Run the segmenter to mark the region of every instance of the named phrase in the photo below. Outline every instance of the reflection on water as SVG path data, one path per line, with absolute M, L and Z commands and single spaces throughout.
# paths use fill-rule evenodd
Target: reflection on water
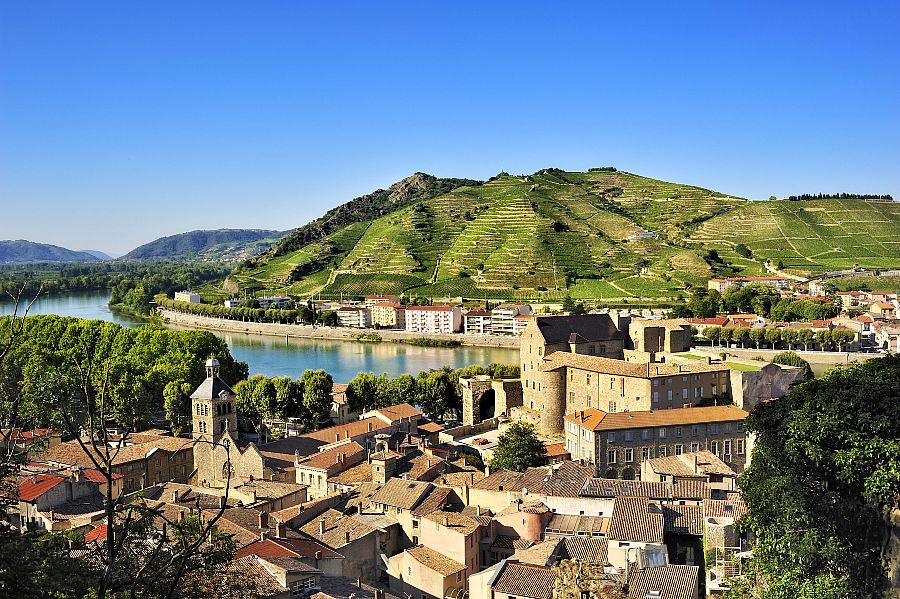
M 299 377 L 304 369 L 322 369 L 332 374 L 335 382 L 347 382 L 360 371 L 385 372 L 392 376 L 446 366 L 457 368 L 474 364 L 486 365 L 492 362 L 518 364 L 518 351 L 513 349 L 472 347 L 450 348 L 431 348 L 392 343 L 363 343 L 334 340 L 299 339 L 236 333 L 214 332 L 228 343 L 234 357 L 249 364 L 251 374 Z M 107 306 L 109 292 L 90 292 L 41 297 L 32 308 L 31 314 L 50 314 L 111 321 L 126 326 L 137 326 L 140 322 L 109 310 Z M 10 313 L 12 305 L 0 302 L 0 315 Z

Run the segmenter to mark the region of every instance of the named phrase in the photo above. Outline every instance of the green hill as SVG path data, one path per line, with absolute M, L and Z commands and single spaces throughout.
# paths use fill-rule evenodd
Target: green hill
M 25 240 L 0 240 L 0 263 L 29 263 L 50 262 L 54 263 L 63 262 L 96 262 L 101 259 L 86 251 L 76 251 L 54 245 L 38 243 Z
M 198 230 L 160 238 L 136 248 L 120 258 L 124 260 L 168 259 L 176 260 L 239 261 L 265 251 L 285 235 L 285 232 L 254 229 L 220 229 L 218 230 Z
M 404 292 L 411 296 L 551 300 L 566 296 L 617 301 L 657 301 L 675 297 L 690 285 L 704 285 L 710 275 L 761 274 L 766 253 L 790 246 L 775 218 L 770 224 L 761 220 L 769 208 L 778 213 L 807 207 L 804 217 L 818 218 L 818 202 L 754 202 L 699 187 L 669 183 L 611 169 L 571 172 L 546 168 L 528 176 L 499 175 L 486 182 L 438 179 L 420 173 L 389 188 L 349 202 L 288 236 L 268 252 L 243 264 L 225 281 L 228 289 L 280 291 L 305 296 L 319 293 L 324 297 Z M 900 229 L 900 215 L 893 205 L 841 199 L 834 203 L 853 217 L 853 238 L 877 238 L 879 264 L 900 266 L 900 249 L 895 245 Z M 859 262 L 865 248 L 849 244 L 842 255 L 809 253 L 804 273 L 876 262 Z M 819 241 L 832 239 L 849 231 L 824 224 L 816 229 Z M 732 248 L 743 241 L 754 254 L 748 259 Z M 791 221 L 784 230 L 797 231 Z

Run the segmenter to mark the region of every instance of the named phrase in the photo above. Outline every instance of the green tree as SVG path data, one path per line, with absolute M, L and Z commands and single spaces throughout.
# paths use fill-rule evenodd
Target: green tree
M 417 380 L 417 386 L 420 398 L 420 407 L 430 419 L 443 419 L 444 414 L 449 410 L 460 407 L 456 387 L 447 371 L 442 369 L 426 372 L 421 372 Z
M 378 395 L 378 387 L 375 374 L 371 372 L 359 372 L 348 384 L 346 394 L 350 410 L 357 413 L 363 413 L 375 407 Z
M 174 380 L 167 383 L 163 392 L 166 417 L 175 435 L 179 435 L 185 432 L 192 417 L 190 395 L 193 390 L 192 384 L 186 382 Z
M 814 377 L 810 364 L 793 351 L 787 351 L 776 354 L 772 359 L 771 362 L 777 364 L 799 367 L 803 369 L 804 373 L 804 379 L 808 380 Z
M 765 332 L 765 339 L 770 345 L 773 350 L 777 344 L 781 339 L 781 333 L 779 329 L 773 327 L 771 328 L 767 328 Z
M 512 470 L 522 472 L 528 468 L 543 465 L 546 460 L 546 450 L 544 444 L 538 437 L 531 424 L 524 422 L 514 422 L 500 435 L 490 467 L 495 470 Z
M 750 329 L 748 334 L 750 339 L 754 344 L 758 350 L 761 342 L 765 339 L 766 329 L 756 327 Z
M 833 369 L 822 377 L 793 386 L 786 397 L 756 406 L 747 421 L 748 429 L 757 435 L 752 462 L 738 480 L 749 510 L 741 525 L 754 533 L 753 555 L 742 579 L 736 579 L 728 598 L 858 599 L 882 596 L 887 587 L 885 542 L 889 537 L 892 512 L 900 507 L 900 356 L 891 356 Z
M 301 378 L 303 388 L 303 403 L 310 416 L 312 424 L 317 425 L 329 419 L 332 403 L 332 395 L 333 381 L 331 375 L 323 370 L 305 370 Z
M 721 338 L 722 328 L 713 326 L 704 329 L 704 336 L 708 338 L 712 344 L 717 345 Z

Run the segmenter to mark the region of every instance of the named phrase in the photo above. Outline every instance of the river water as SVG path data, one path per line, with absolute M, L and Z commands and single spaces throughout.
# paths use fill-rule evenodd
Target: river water
M 335 382 L 347 382 L 360 371 L 385 372 L 392 376 L 407 373 L 415 375 L 420 371 L 447 366 L 458 368 L 474 364 L 486 365 L 492 362 L 518 364 L 518 350 L 503 348 L 474 347 L 438 348 L 419 347 L 395 343 L 363 343 L 348 341 L 290 338 L 213 331 L 225 340 L 235 358 L 248 363 L 251 374 L 263 374 L 267 376 L 290 376 L 297 379 L 304 369 L 323 369 L 332 374 Z M 109 292 L 96 291 L 42 297 L 32 306 L 31 314 L 52 314 L 110 321 L 125 326 L 140 326 L 143 322 L 112 311 L 107 307 Z M 8 303 L 0 302 L 0 315 L 10 314 L 12 306 Z

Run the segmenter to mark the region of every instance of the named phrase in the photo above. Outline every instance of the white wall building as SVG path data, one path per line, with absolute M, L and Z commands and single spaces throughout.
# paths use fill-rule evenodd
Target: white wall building
M 417 333 L 435 333 L 448 334 L 460 331 L 461 325 L 461 309 L 457 306 L 408 306 L 406 310 L 406 331 Z

